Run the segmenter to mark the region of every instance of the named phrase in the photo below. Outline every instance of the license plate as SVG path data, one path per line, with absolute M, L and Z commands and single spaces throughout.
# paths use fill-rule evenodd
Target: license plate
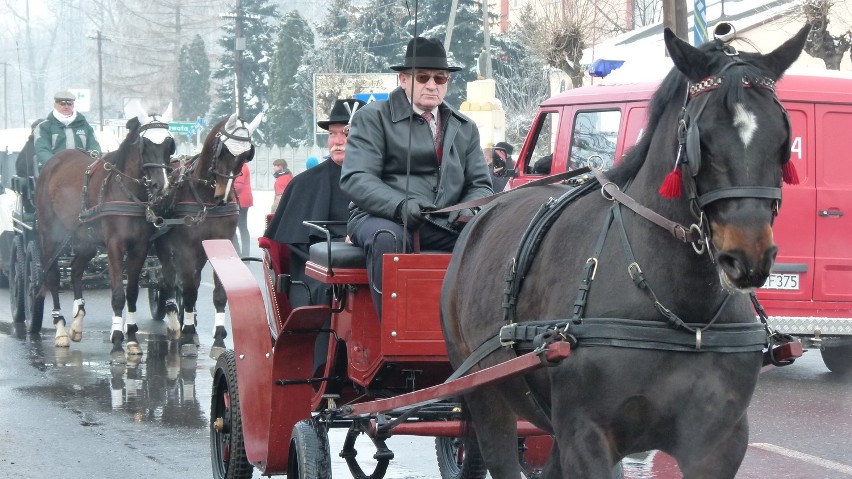
M 785 290 L 799 290 L 799 274 L 770 274 L 762 288 L 764 289 Z

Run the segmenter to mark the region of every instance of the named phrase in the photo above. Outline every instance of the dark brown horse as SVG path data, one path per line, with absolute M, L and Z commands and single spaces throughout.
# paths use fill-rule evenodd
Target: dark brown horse
M 521 416 L 554 435 L 555 443 L 543 477 L 606 478 L 626 454 L 658 449 L 676 458 L 685 478 L 733 478 L 748 446 L 747 409 L 758 378 L 766 333 L 755 317 L 749 294 L 764 284 L 777 254 L 771 227 L 780 204 L 782 172 L 790 173 L 789 121 L 774 92 L 775 82 L 798 57 L 809 32 L 808 26 L 770 54 L 743 53 L 717 39 L 696 49 L 665 30 L 665 43 L 675 66 L 654 96 L 644 137 L 616 168 L 573 189 L 567 186 L 537 186 L 503 195 L 474 218 L 459 238 L 442 290 L 442 321 L 450 359 L 456 367 L 505 326 L 506 339 L 517 337 L 514 323 L 542 319 L 553 335 L 577 339 L 572 356 L 557 366 L 472 393 L 465 398 L 489 472 L 494 479 L 520 478 L 516 421 Z M 478 364 L 481 369 L 514 357 L 514 350 L 498 346 Z M 659 228 L 654 220 L 692 227 Z M 494 251 L 517 251 L 513 259 L 496 255 Z M 673 189 L 659 190 L 665 179 Z
M 201 153 L 175 170 L 173 177 L 174 187 L 167 201 L 165 227 L 168 231 L 155 240 L 155 247 L 163 269 L 164 283 L 161 290 L 171 297 L 166 300 L 167 327 L 170 338 L 180 338 L 181 354 L 185 356 L 197 356 L 196 305 L 202 270 L 207 260 L 201 242 L 208 239 L 233 239 L 238 220 L 239 208 L 233 197 L 233 181 L 241 172 L 243 164 L 253 158 L 254 148 L 250 138 L 262 119 L 261 113 L 249 124 L 234 114 L 215 125 L 206 138 Z M 224 339 L 227 335 L 225 327 L 225 309 L 227 298 L 218 276 L 214 275 L 214 305 L 215 309 L 214 348 L 224 347 Z M 181 290 L 183 325 L 179 319 L 181 315 L 174 297 L 175 285 Z
M 118 150 L 97 158 L 81 150 L 64 150 L 54 155 L 40 172 L 36 185 L 36 214 L 45 272 L 43 293 L 50 292 L 53 299 L 53 320 L 56 327 L 56 347 L 68 347 L 69 339 L 59 301 L 59 273 L 56 259 L 70 249 L 73 253 L 71 276 L 74 295 L 70 340 L 80 342 L 83 332 L 84 306 L 82 280 L 84 270 L 101 245 L 105 245 L 108 257 L 113 313 L 111 340 L 115 359 L 123 358 L 124 327 L 122 319 L 123 309 L 127 305 L 126 327 L 128 355 L 142 354 L 136 336 L 136 303 L 139 287 L 138 280 L 148 252 L 149 240 L 154 231 L 152 206 L 167 193 L 169 185 L 166 170 L 176 146 L 168 130 L 169 114 L 150 116 L 141 112 L 127 122 L 128 133 Z M 122 274 L 126 270 L 126 292 Z

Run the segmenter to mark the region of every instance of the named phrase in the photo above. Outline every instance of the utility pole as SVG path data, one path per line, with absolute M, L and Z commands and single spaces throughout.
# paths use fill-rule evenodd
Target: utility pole
M 245 48 L 245 39 L 242 35 L 242 16 L 241 0 L 236 0 L 236 13 L 235 36 L 235 63 L 236 85 L 235 92 L 237 117 L 243 117 L 243 98 L 242 94 L 243 88 L 243 76 L 242 55 Z
M 103 79 L 102 56 L 102 37 L 101 32 L 99 29 L 97 33 L 98 67 L 98 95 L 100 127 L 100 131 L 103 131 L 104 127 L 103 98 Z
M 452 0 L 449 18 L 445 36 L 444 45 L 448 54 L 451 48 L 452 33 L 454 28 L 456 13 L 458 6 L 458 0 Z
M 3 77 L 4 81 L 4 103 L 3 101 L 4 107 L 4 129 L 8 129 L 8 94 L 7 75 L 7 71 L 8 63 L 3 61 L 4 73 Z
M 685 0 L 663 0 L 663 24 L 671 29 L 676 36 L 683 40 L 688 41 L 688 36 L 687 17 Z
M 179 96 L 178 73 L 180 70 L 181 44 L 181 7 L 179 2 L 175 8 L 176 56 L 176 60 L 175 65 L 180 66 L 175 70 L 174 89 L 174 99 L 179 100 Z M 177 119 L 181 118 L 180 105 L 180 101 L 174 101 L 173 102 L 173 117 Z
M 482 3 L 483 25 L 484 43 L 485 66 L 484 71 L 484 75 L 487 80 L 493 78 L 491 57 L 490 44 L 490 30 L 488 14 L 488 0 L 483 0 Z

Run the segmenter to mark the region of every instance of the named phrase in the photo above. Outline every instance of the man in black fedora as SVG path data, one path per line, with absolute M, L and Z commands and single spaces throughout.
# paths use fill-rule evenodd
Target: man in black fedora
M 419 230 L 419 244 L 423 249 L 451 251 L 462 225 L 458 218 L 471 215 L 471 211 L 434 214 L 428 212 L 490 195 L 492 191 L 488 168 L 482 151 L 478 129 L 474 122 L 444 102 L 452 73 L 461 68 L 449 65 L 444 47 L 439 40 L 417 37 L 409 41 L 403 64 L 390 68 L 399 72 L 400 86 L 392 91 L 387 101 L 369 103 L 353 118 L 341 180 L 341 188 L 352 200 L 347 231 L 353 243 L 365 249 L 374 302 L 381 317 L 382 259 L 384 253 L 403 252 L 403 245 L 407 244 L 406 252 L 411 252 L 412 231 Z
M 287 245 L 290 254 L 289 271 L 292 280 L 303 281 L 310 289 L 310 298 L 307 289 L 295 286 L 290 289 L 290 304 L 292 308 L 314 304 L 327 304 L 328 300 L 325 285 L 306 276 L 304 272 L 310 245 L 325 239 L 317 231 L 303 225 L 302 221 L 345 221 L 349 218 L 348 199 L 340 189 L 341 168 L 346 152 L 348 125 L 353 115 L 367 103 L 357 99 L 336 99 L 328 119 L 316 122 L 319 127 L 329 132 L 327 143 L 329 154 L 327 160 L 293 177 L 284 192 L 272 219 L 264 232 L 264 237 Z M 343 239 L 346 234 L 344 227 L 330 227 L 334 238 Z

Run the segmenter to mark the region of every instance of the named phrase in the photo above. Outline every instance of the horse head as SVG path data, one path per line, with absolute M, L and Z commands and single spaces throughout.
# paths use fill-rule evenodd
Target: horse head
M 171 103 L 161 115 L 154 114 L 150 116 L 139 108 L 127 124 L 127 128 L 137 136 L 133 143 L 137 148 L 142 178 L 148 191 L 150 201 L 157 201 L 167 195 L 170 187 L 168 173 L 171 156 L 176 152 L 176 143 L 168 128 L 168 122 L 172 121 Z
M 206 142 L 201 156 L 208 157 L 212 155 L 212 161 L 209 167 L 209 172 L 214 184 L 214 201 L 222 204 L 226 202 L 230 195 L 234 179 L 241 174 L 243 164 L 252 160 L 254 156 L 254 146 L 251 141 L 251 136 L 261 122 L 263 115 L 262 111 L 248 124 L 235 113 L 214 128 L 215 135 L 211 141 Z
M 791 128 L 786 112 L 775 94 L 775 83 L 799 56 L 811 27 L 806 25 L 795 36 L 768 54 L 738 52 L 727 39 L 718 39 L 696 48 L 679 39 L 669 29 L 665 30 L 665 42 L 676 69 L 666 78 L 678 77 L 685 104 L 678 111 L 677 143 L 679 147 L 674 172 L 682 178 L 682 186 L 689 199 L 689 208 L 697 224 L 692 226 L 702 241 L 693 245 L 699 253 L 706 248 L 714 260 L 723 287 L 730 291 L 749 291 L 762 286 L 769 274 L 778 250 L 773 238 L 772 226 L 781 204 L 782 175 L 787 180 L 792 167 L 789 163 Z M 666 171 L 671 171 L 672 166 L 669 162 Z

